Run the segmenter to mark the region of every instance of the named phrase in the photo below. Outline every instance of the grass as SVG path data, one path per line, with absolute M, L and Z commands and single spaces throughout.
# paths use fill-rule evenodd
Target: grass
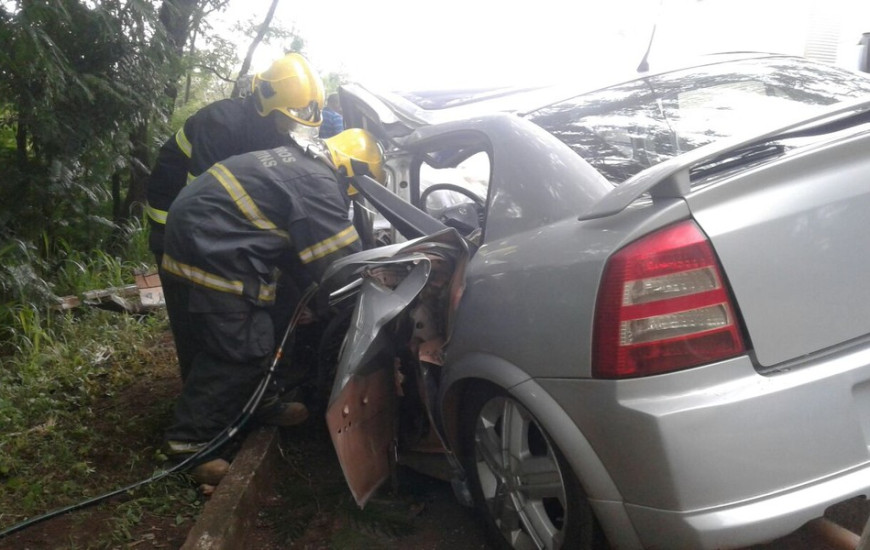
M 152 392 L 158 373 L 167 387 L 176 381 L 174 351 L 167 343 L 167 319 L 163 311 L 147 316 L 136 316 L 84 307 L 64 312 L 55 307 L 56 297 L 133 283 L 133 274 L 148 262 L 145 231 L 133 225 L 122 238 L 128 245 L 124 258 L 100 250 L 82 254 L 63 243 L 13 243 L 0 250 L 0 422 L 0 531 L 31 517 L 96 496 L 150 476 L 158 465 L 154 459 L 177 391 Z M 203 503 L 184 476 L 176 475 L 138 489 L 120 502 L 75 516 L 64 528 L 71 538 L 68 547 L 109 548 L 131 542 L 141 526 L 155 521 L 180 525 L 188 523 Z M 99 515 L 109 528 L 95 534 L 87 519 L 92 514 Z M 78 530 L 89 536 L 77 539 L 74 526 L 80 521 Z

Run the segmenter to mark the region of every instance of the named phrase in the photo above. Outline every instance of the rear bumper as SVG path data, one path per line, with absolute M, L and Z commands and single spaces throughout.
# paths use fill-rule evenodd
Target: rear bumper
M 646 548 L 734 548 L 743 547 L 778 538 L 796 530 L 810 520 L 821 516 L 826 508 L 857 494 L 866 494 L 870 488 L 870 464 L 857 470 L 842 474 L 822 482 L 814 483 L 800 489 L 785 492 L 746 503 L 723 507 L 707 511 L 681 513 L 627 505 L 626 510 L 637 532 L 641 534 Z
M 618 491 L 627 514 L 645 547 L 688 548 L 719 548 L 743 546 L 777 538 L 822 515 L 826 507 L 870 491 L 870 345 L 819 358 L 795 370 L 771 376 L 759 376 L 747 357 L 652 378 L 620 381 L 571 380 L 534 380 L 572 419 L 581 437 L 588 441 Z M 589 494 L 591 500 L 612 501 L 609 495 Z M 545 427 L 549 420 L 540 418 Z

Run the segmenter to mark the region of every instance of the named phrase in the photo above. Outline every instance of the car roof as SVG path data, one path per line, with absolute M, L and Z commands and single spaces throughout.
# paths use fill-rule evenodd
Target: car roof
M 691 68 L 751 59 L 770 58 L 795 58 L 787 55 L 759 52 L 728 52 L 700 56 L 668 64 L 660 64 L 650 71 L 640 72 L 620 68 L 583 74 L 582 78 L 546 84 L 527 86 L 504 86 L 488 88 L 394 91 L 377 91 L 354 84 L 344 86 L 352 93 L 360 88 L 376 96 L 413 127 L 446 122 L 494 112 L 503 112 L 524 114 L 559 101 L 612 86 Z

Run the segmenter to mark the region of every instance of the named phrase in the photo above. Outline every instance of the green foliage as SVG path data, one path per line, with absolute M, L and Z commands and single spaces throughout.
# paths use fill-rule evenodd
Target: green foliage
M 263 37 L 262 43 L 269 45 L 280 45 L 284 52 L 298 52 L 305 55 L 305 40 L 294 26 L 287 27 L 276 19 L 272 23 Z M 262 20 L 254 18 L 237 24 L 234 30 L 238 33 L 242 34 L 250 40 L 256 35 Z
M 131 495 L 132 499 L 115 506 L 111 532 L 106 534 L 106 547 L 115 547 L 128 543 L 136 538 L 133 531 L 148 514 L 165 517 L 174 517 L 177 525 L 190 521 L 201 511 L 203 503 L 199 493 L 191 488 L 186 478 L 182 475 L 175 475 L 139 488 Z
M 186 78 L 184 85 L 184 93 L 180 93 L 175 111 L 184 110 L 184 115 L 180 116 L 174 111 L 171 129 L 179 128 L 187 117 L 206 104 L 229 97 L 232 89 L 232 68 L 238 64 L 238 47 L 230 40 L 211 31 L 204 21 L 201 31 L 202 38 L 198 38 L 195 44 L 196 48 L 187 52 L 184 59 Z
M 343 72 L 329 72 L 322 76 L 326 93 L 328 95 L 337 91 L 342 84 L 349 82 L 349 77 L 347 73 Z
M 149 258 L 144 246 L 145 233 L 139 223 L 123 229 L 130 250 L 125 254 L 133 260 L 124 260 L 100 249 L 89 252 L 79 252 L 64 241 L 51 242 L 45 235 L 37 244 L 16 240 L 0 249 L 0 345 L 0 358 L 7 367 L 0 373 L 0 377 L 36 369 L 57 355 L 54 344 L 62 351 L 70 332 L 78 328 L 78 318 L 57 311 L 60 297 L 67 295 L 81 295 L 84 291 L 121 286 L 133 282 L 135 272 L 144 268 Z M 86 352 L 86 345 L 77 351 Z
M 160 144 L 184 119 L 203 105 L 229 95 L 240 52 L 234 43 L 210 27 L 209 16 L 225 8 L 229 0 L 20 0 L 0 3 L 0 170 L 5 178 L 0 190 L 0 239 L 31 241 L 43 233 L 51 240 L 64 240 L 75 248 L 107 246 L 117 236 L 111 224 L 137 213 L 144 199 L 143 181 Z M 285 49 L 301 50 L 305 44 L 297 32 L 272 24 L 264 41 L 281 42 Z M 184 45 L 182 50 L 167 38 L 167 31 Z M 175 97 L 180 101 L 181 111 L 172 118 Z M 184 12 L 191 16 L 191 21 L 174 21 Z
M 148 240 L 149 232 L 147 226 L 147 222 L 142 218 L 132 218 L 115 233 L 118 239 L 113 248 L 123 250 L 123 254 L 128 266 L 133 266 L 133 269 L 139 269 L 154 262 L 154 257 L 149 247 Z
M 79 0 L 21 0 L 16 11 L 5 15 L 0 31 L 0 167 L 4 173 L 4 184 L 0 190 L 0 234 L 30 240 L 43 231 L 52 239 L 63 238 L 76 246 L 108 238 L 112 231 L 102 231 L 115 216 L 111 193 L 111 175 L 131 169 L 131 134 L 138 125 L 146 124 L 161 102 L 167 76 L 167 54 L 155 30 L 156 15 L 152 2 L 137 0 L 103 0 L 89 3 Z
M 166 314 L 138 317 L 84 307 L 71 311 L 60 311 L 58 297 L 133 283 L 133 273 L 153 261 L 142 220 L 121 209 L 120 194 L 137 176 L 141 182 L 159 145 L 182 121 L 169 122 L 174 106 L 165 93 L 174 86 L 181 91 L 185 72 L 194 75 L 192 96 L 180 116 L 229 93 L 219 75 L 230 77 L 239 56 L 233 45 L 212 33 L 202 14 L 225 5 L 228 0 L 193 0 L 196 18 L 191 27 L 203 36 L 185 61 L 177 57 L 158 18 L 158 9 L 176 0 L 12 0 L 0 3 L 0 191 L 0 491 L 1 528 L 22 516 L 40 513 L 116 487 L 116 478 L 97 469 L 94 458 L 117 444 L 119 434 L 138 434 L 154 447 L 170 417 L 171 401 L 159 403 L 154 410 L 135 412 L 101 408 L 103 402 L 150 375 L 155 340 L 166 333 Z M 123 546 L 145 514 L 158 514 L 185 524 L 198 510 L 201 500 L 181 475 L 141 488 L 119 507 L 99 547 Z M 153 450 L 111 448 L 132 474 L 150 465 Z M 70 538 L 68 547 L 80 544 Z
M 42 313 L 32 308 L 19 310 L 19 322 L 15 328 L 20 352 L 6 360 L 0 379 L 0 469 L 6 476 L 0 476 L 0 484 L 10 491 L 10 497 L 20 497 L 28 513 L 43 508 L 55 494 L 76 493 L 73 486 L 82 483 L 94 474 L 82 457 L 104 444 L 103 435 L 92 433 L 86 428 L 96 412 L 90 409 L 95 398 L 131 382 L 142 375 L 147 356 L 146 347 L 155 328 L 153 319 L 141 319 L 98 310 L 89 310 L 77 315 L 68 313 L 55 318 L 50 330 L 40 329 L 38 321 Z M 49 466 L 65 473 L 63 482 L 54 480 L 44 469 Z M 44 486 L 35 491 L 33 482 L 38 480 Z M 50 488 L 49 494 L 43 495 L 42 491 Z M 123 418 L 119 418 L 120 426 L 124 426 Z
M 195 98 L 198 96 L 194 96 L 189 102 L 179 106 L 173 112 L 170 124 L 170 128 L 178 129 L 182 127 L 186 119 L 208 103 L 207 101 L 202 100 Z
M 153 261 L 147 246 L 147 233 L 139 219 L 120 228 L 110 227 L 117 235 L 116 248 L 125 259 L 100 248 L 82 252 L 74 248 L 72 244 L 62 239 L 51 240 L 45 232 L 37 242 L 15 240 L 0 248 L 0 336 L 6 336 L 0 341 L 16 347 L 19 337 L 27 337 L 28 331 L 20 331 L 21 324 L 14 321 L 21 316 L 16 312 L 32 310 L 44 312 L 57 305 L 60 296 L 81 293 L 85 291 L 130 284 L 136 271 L 144 268 Z M 0 345 L 0 358 L 5 349 Z
M 19 519 L 75 503 L 145 477 L 155 469 L 151 459 L 171 414 L 172 397 L 150 404 L 148 409 L 137 408 L 135 402 L 115 400 L 128 388 L 149 378 L 155 363 L 167 365 L 167 355 L 161 344 L 168 326 L 164 310 L 148 316 L 134 316 L 84 307 L 64 312 L 55 307 L 60 296 L 132 283 L 134 273 L 152 258 L 145 245 L 147 234 L 139 221 L 118 229 L 117 256 L 101 248 L 88 252 L 77 251 L 70 242 L 50 239 L 46 234 L 31 243 L 16 239 L 0 247 L 0 393 L 0 510 L 4 510 L 0 529 Z M 113 548 L 128 542 L 143 514 L 163 516 L 182 524 L 194 517 L 203 503 L 182 476 L 174 476 L 139 489 L 121 504 L 110 503 L 112 514 L 108 530 L 98 535 L 97 547 Z M 123 471 L 105 471 L 94 462 L 109 451 Z M 138 446 L 118 445 L 118 441 L 134 440 Z

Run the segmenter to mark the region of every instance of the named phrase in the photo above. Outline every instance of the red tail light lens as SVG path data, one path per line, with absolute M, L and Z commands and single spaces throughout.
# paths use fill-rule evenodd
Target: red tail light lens
M 742 333 L 720 270 L 709 242 L 694 222 L 686 221 L 663 229 L 625 247 L 612 257 L 606 266 L 597 301 L 593 345 L 593 374 L 600 378 L 623 378 L 653 375 L 691 367 L 735 356 L 744 352 Z

